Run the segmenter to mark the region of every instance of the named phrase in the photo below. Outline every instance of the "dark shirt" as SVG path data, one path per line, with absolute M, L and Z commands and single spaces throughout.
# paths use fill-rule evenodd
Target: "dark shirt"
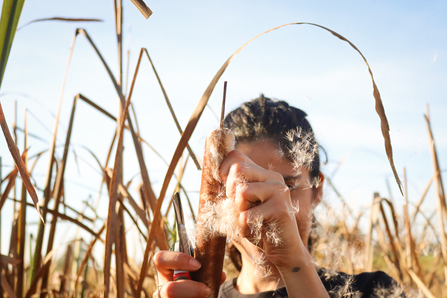
M 396 297 L 406 297 L 402 289 L 395 280 L 385 273 L 381 271 L 363 273 L 355 275 L 349 275 L 342 272 L 338 272 L 321 268 L 318 271 L 320 278 L 330 297 L 335 298 L 347 297 L 351 298 Z M 273 291 L 269 291 L 246 295 L 239 293 L 235 288 L 236 278 L 226 282 L 221 285 L 218 298 L 267 298 L 271 297 L 286 298 L 288 295 L 285 287 Z

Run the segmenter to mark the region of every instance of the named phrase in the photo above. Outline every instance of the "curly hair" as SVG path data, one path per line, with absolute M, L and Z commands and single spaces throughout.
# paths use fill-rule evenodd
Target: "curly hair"
M 306 118 L 307 114 L 303 111 L 297 108 L 290 106 L 286 101 L 275 101 L 262 95 L 258 98 L 244 103 L 238 108 L 229 113 L 224 120 L 224 126 L 232 131 L 236 140 L 236 145 L 246 142 L 250 142 L 263 139 L 269 139 L 278 144 L 280 150 L 291 162 L 296 162 L 297 156 L 297 144 L 302 152 L 303 150 L 308 161 L 302 161 L 302 164 L 309 170 L 310 178 L 314 179 L 318 178 L 320 171 L 320 159 L 318 151 L 318 144 L 315 139 L 311 125 Z

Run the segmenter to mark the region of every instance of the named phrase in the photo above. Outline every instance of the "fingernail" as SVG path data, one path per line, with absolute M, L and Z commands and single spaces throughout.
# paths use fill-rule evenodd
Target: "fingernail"
M 189 260 L 189 262 L 190 266 L 194 269 L 199 269 L 201 266 L 200 262 L 193 258 Z
M 209 297 L 211 290 L 211 289 L 207 287 L 205 291 L 206 298 L 207 297 Z

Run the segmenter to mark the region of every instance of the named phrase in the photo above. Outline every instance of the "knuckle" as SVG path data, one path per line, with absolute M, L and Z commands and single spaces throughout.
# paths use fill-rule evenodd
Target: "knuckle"
M 246 198 L 249 193 L 249 185 L 246 183 L 239 183 L 236 188 L 236 196 L 240 198 L 241 199 L 246 199 Z
M 281 181 L 279 182 L 284 183 L 284 178 L 280 173 L 276 172 L 272 172 L 272 175 L 273 179 L 277 180 L 275 181 Z
M 228 153 L 227 158 L 234 159 L 242 159 L 243 157 L 242 153 L 240 151 L 236 150 L 232 150 Z
M 245 167 L 242 162 L 238 161 L 233 163 L 232 164 L 230 169 L 230 173 L 231 172 L 237 176 L 241 174 L 243 171 Z

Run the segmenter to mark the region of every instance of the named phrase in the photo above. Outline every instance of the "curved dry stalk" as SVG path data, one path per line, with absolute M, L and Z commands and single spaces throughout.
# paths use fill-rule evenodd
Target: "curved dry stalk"
M 309 25 L 318 27 L 327 31 L 338 38 L 346 42 L 359 53 L 366 65 L 372 81 L 373 87 L 373 94 L 376 104 L 376 111 L 380 118 L 382 134 L 385 141 L 385 148 L 388 159 L 395 178 L 401 192 L 402 192 L 401 183 L 394 165 L 388 121 L 386 117 L 379 91 L 374 80 L 373 74 L 366 59 L 357 47 L 346 38 L 334 31 L 330 29 L 317 24 L 304 22 L 292 23 L 279 26 L 266 31 L 251 39 L 236 51 L 221 67 L 214 77 L 194 110 L 174 153 L 171 163 L 165 177 L 154 214 L 154 222 L 156 226 L 160 218 L 160 211 L 168 186 L 181 155 L 187 144 L 213 91 L 215 86 L 226 69 L 235 56 L 250 42 L 267 33 L 280 28 L 292 25 Z M 148 263 L 146 262 L 151 241 L 152 241 L 154 232 L 150 232 L 148 238 L 148 242 L 146 246 L 143 263 L 138 283 L 137 294 L 137 298 L 141 296 L 141 290 Z
M 258 35 L 247 42 L 242 46 L 232 55 L 225 62 L 213 78 L 193 112 L 178 144 L 166 174 L 154 213 L 154 217 L 153 222 L 156 227 L 160 219 L 160 211 L 168 186 L 173 175 L 178 162 L 191 136 L 216 85 L 222 75 L 234 57 L 247 45 L 252 41 L 265 34 L 283 27 L 294 25 L 309 25 L 318 27 L 329 32 L 338 38 L 346 42 L 359 53 L 366 64 L 373 84 L 373 94 L 376 104 L 376 111 L 380 118 L 382 134 L 384 138 L 386 151 L 395 179 L 402 193 L 401 184 L 393 162 L 392 149 L 389 131 L 389 126 L 379 92 L 374 80 L 372 72 L 366 59 L 356 46 L 347 39 L 336 32 L 332 30 L 317 24 L 304 22 L 299 22 L 281 25 L 268 30 Z M 140 297 L 144 277 L 146 273 L 148 265 L 148 257 L 151 243 L 153 239 L 155 230 L 151 229 L 145 251 L 142 267 L 139 278 L 137 292 L 137 298 Z

